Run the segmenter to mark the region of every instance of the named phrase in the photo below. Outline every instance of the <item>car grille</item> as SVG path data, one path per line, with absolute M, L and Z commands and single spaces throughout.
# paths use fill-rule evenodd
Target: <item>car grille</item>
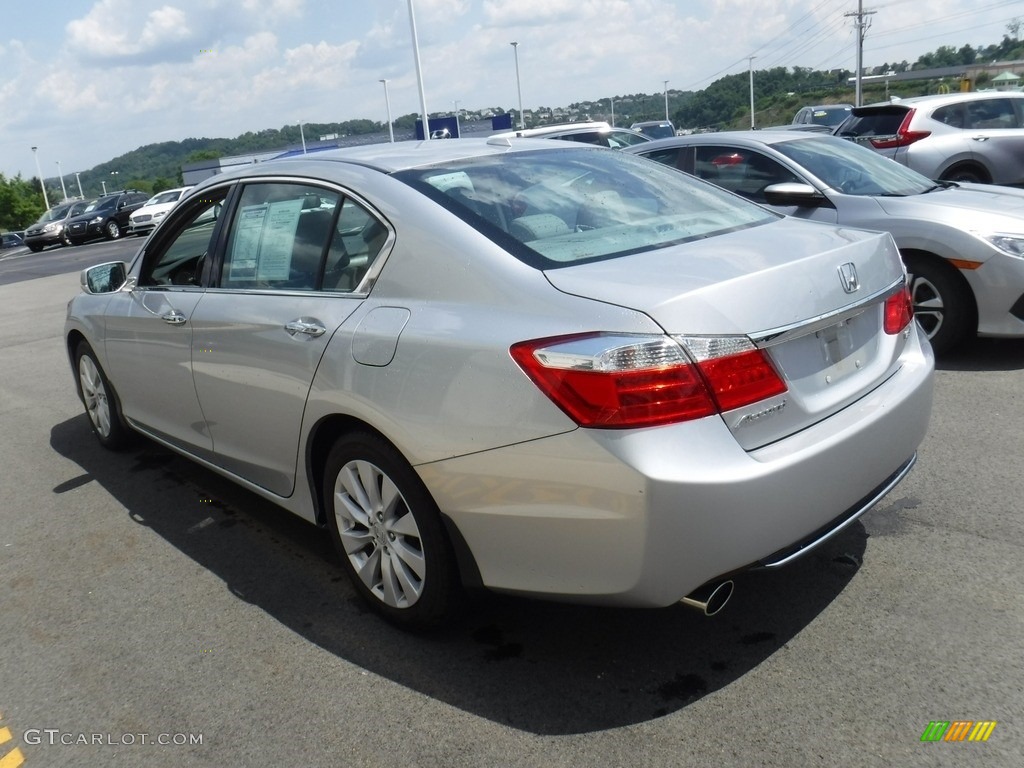
M 85 232 L 87 226 L 86 222 L 79 222 L 71 225 L 67 228 L 69 234 L 80 234 Z
M 152 217 L 151 215 L 139 215 L 141 216 L 133 217 L 132 222 L 135 224 L 140 224 L 145 223 L 150 221 Z

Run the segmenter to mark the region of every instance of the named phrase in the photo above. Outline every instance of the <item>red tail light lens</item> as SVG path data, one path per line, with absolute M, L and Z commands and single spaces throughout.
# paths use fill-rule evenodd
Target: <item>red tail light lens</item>
M 913 318 L 913 306 L 909 288 L 905 285 L 902 290 L 887 299 L 884 306 L 884 320 L 883 325 L 885 333 L 893 335 L 898 333 L 908 326 Z
M 894 137 L 885 139 L 870 139 L 872 146 L 877 149 L 886 149 L 907 146 L 930 135 L 930 131 L 909 131 L 909 125 L 917 109 L 909 109 L 899 127 Z
M 513 345 L 509 352 L 523 370 L 555 404 L 581 426 L 605 428 L 632 428 L 661 425 L 695 419 L 745 405 L 786 391 L 785 385 L 762 353 L 743 337 L 726 339 L 697 337 L 676 340 L 665 336 L 623 336 L 607 334 L 589 334 L 534 340 Z M 690 348 L 688 342 L 697 341 L 696 348 Z

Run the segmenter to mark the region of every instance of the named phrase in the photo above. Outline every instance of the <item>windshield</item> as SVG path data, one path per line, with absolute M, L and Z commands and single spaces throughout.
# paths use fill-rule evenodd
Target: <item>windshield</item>
M 71 204 L 53 208 L 48 211 L 39 219 L 40 223 L 46 222 L 57 221 L 63 219 L 71 207 Z
M 514 152 L 400 172 L 396 176 L 438 202 L 527 264 L 543 269 L 652 250 L 777 220 L 777 215 L 684 174 L 644 159 L 604 149 L 570 149 Z
M 789 158 L 830 187 L 846 194 L 865 196 L 904 196 L 920 194 L 934 187 L 934 183 L 924 176 L 892 160 L 851 142 L 827 135 L 778 143 L 773 145 L 777 151 Z
M 180 197 L 182 193 L 179 189 L 174 191 L 164 192 L 149 199 L 145 204 L 145 206 L 149 206 L 159 204 L 163 204 L 176 202 Z

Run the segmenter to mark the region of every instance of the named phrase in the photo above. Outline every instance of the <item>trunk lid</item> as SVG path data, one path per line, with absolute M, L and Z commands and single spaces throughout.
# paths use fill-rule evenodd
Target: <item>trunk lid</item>
M 903 278 L 903 265 L 890 235 L 783 219 L 773 223 L 660 250 L 547 271 L 546 276 L 555 288 L 563 292 L 644 312 L 672 336 L 744 336 L 765 350 L 789 390 L 785 393 L 721 415 L 743 448 L 750 450 L 782 438 L 824 419 L 872 391 L 896 371 L 905 334 L 887 335 L 883 329 L 883 302 Z

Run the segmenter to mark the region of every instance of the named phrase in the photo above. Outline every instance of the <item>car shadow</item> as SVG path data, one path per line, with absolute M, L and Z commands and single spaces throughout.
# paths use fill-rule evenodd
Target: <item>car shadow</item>
M 51 448 L 80 467 L 84 473 L 53 488 L 54 493 L 70 493 L 88 482 L 98 482 L 126 511 L 132 523 L 146 527 L 221 580 L 236 597 L 258 607 L 306 640 L 357 666 L 474 715 L 539 735 L 579 734 L 648 721 L 679 710 L 738 679 L 781 649 L 840 594 L 861 564 L 868 535 L 860 521 L 788 568 L 744 574 L 737 578 L 735 595 L 721 614 L 710 619 L 682 605 L 660 610 L 630 610 L 567 605 L 493 594 L 475 595 L 456 619 L 438 630 L 417 634 L 396 630 L 367 609 L 347 581 L 326 533 L 223 478 L 147 440 L 131 452 L 111 453 L 97 446 L 83 414 L 52 427 Z
M 1008 371 L 1024 369 L 1024 339 L 983 338 L 979 337 L 964 342 L 951 351 L 938 358 L 936 364 L 937 370 L 960 371 Z

